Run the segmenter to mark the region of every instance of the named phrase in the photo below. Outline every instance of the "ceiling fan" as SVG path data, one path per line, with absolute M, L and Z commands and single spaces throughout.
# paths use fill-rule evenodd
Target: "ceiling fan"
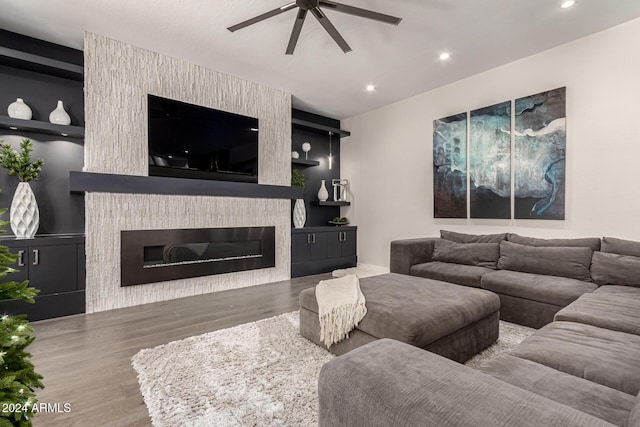
M 227 28 L 229 31 L 233 32 L 293 9 L 298 8 L 298 13 L 293 28 L 286 52 L 287 55 L 292 55 L 295 49 L 307 12 L 311 12 L 313 15 L 343 51 L 345 54 L 352 50 L 321 9 L 320 6 L 343 13 L 374 20 L 390 24 L 398 25 L 403 19 L 384 14 L 327 0 L 297 0 L 288 4 Z

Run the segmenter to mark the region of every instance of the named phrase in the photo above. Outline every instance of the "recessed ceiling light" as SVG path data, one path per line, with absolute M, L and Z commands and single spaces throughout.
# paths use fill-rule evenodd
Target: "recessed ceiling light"
M 61 133 L 61 136 L 67 137 L 68 135 L 68 133 Z
M 450 59 L 451 55 L 449 52 L 444 52 L 440 54 L 439 59 L 443 61 Z
M 13 130 L 17 130 L 19 128 L 12 126 L 10 126 L 9 129 Z
M 560 7 L 564 9 L 569 8 L 575 5 L 575 0 L 567 0 L 562 3 Z
M 371 92 L 375 91 L 375 86 L 371 84 L 370 84 L 366 86 L 366 91 Z
M 260 130 L 257 128 L 251 128 L 250 130 L 254 132 L 258 132 Z

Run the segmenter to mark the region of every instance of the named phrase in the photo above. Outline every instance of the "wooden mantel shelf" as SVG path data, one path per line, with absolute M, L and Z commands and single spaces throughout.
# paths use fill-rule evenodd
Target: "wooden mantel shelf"
M 223 181 L 200 180 L 180 178 L 140 176 L 70 171 L 70 192 L 74 193 L 93 192 L 116 193 L 173 195 L 210 196 L 248 198 L 281 199 L 295 199 L 302 198 L 302 188 L 297 187 Z

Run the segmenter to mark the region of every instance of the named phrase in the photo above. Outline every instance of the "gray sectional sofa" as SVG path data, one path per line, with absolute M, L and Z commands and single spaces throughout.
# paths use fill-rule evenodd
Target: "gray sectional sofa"
M 441 238 L 408 239 L 391 242 L 390 265 L 391 272 L 406 274 L 491 290 L 501 298 L 501 319 L 530 327 L 539 328 L 551 322 L 556 313 L 585 293 L 593 292 L 598 286 L 592 281 L 590 269 L 593 253 L 600 250 L 601 238 L 560 239 L 539 239 L 520 236 L 515 234 L 473 235 L 441 230 Z
M 570 259 L 572 276 L 556 282 L 552 275 L 503 269 L 499 266 L 521 266 L 524 261 L 500 263 L 501 254 L 494 268 L 476 265 L 469 266 L 489 269 L 472 283 L 510 297 L 504 301 L 509 304 L 516 300 L 530 317 L 535 307 L 553 306 L 545 314 L 557 309 L 554 319 L 509 352 L 493 358 L 476 370 L 415 347 L 392 340 L 380 340 L 367 344 L 333 360 L 323 367 L 319 381 L 319 418 L 321 426 L 584 426 L 590 425 L 640 427 L 640 243 L 604 237 L 600 251 L 594 251 L 588 268 L 590 279 L 576 277 L 583 272 L 582 252 L 568 249 L 596 246 L 558 246 L 566 251 L 565 255 L 552 250 L 555 258 L 545 257 L 548 271 L 568 273 L 553 262 Z M 412 273 L 446 271 L 441 265 L 419 268 L 427 262 L 441 263 L 434 239 L 422 239 L 396 244 L 396 258 L 401 250 L 410 258 L 408 262 L 395 258 L 394 268 Z M 526 293 L 515 294 L 520 288 L 496 285 L 499 281 L 486 282 L 487 274 L 505 278 L 505 273 L 520 280 L 529 276 Z M 463 279 L 469 283 L 479 270 L 450 267 L 457 272 L 448 278 Z M 544 289 L 556 293 L 545 303 Z M 556 291 L 549 283 L 570 288 Z M 509 251 L 509 240 L 498 243 Z M 533 263 L 525 263 L 527 270 Z

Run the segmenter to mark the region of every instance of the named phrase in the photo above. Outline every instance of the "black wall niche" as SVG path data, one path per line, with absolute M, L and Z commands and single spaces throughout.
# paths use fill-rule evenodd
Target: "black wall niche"
M 40 177 L 35 181 L 29 182 L 34 193 L 38 204 L 40 215 L 40 224 L 37 234 L 84 233 L 84 194 L 70 194 L 69 189 L 69 170 L 82 170 L 84 159 L 84 153 L 82 141 L 33 133 L 25 134 L 19 132 L 1 131 L 0 138 L 18 150 L 20 141 L 26 137 L 33 142 L 34 148 L 31 159 L 43 158 L 44 164 Z M 0 167 L 0 208 L 9 208 L 19 181 L 17 177 L 10 176 L 6 173 L 6 169 Z M 8 221 L 9 217 L 8 210 L 2 217 Z M 13 235 L 11 229 L 7 226 L 7 235 Z
M 39 206 L 40 216 L 40 225 L 37 235 L 48 234 L 84 233 L 84 196 L 80 194 L 69 194 L 69 171 L 82 169 L 84 162 L 84 153 L 83 140 L 68 137 L 48 135 L 18 130 L 0 130 L 0 138 L 17 150 L 22 139 L 29 139 L 33 142 L 34 148 L 32 159 L 42 158 L 45 163 L 39 179 L 30 183 Z M 7 107 L 19 97 L 31 108 L 33 115 L 32 120 L 48 122 L 49 113 L 56 108 L 58 99 L 62 101 L 71 118 L 71 125 L 84 126 L 84 103 L 83 82 L 23 68 L 18 64 L 8 65 L 4 62 L 0 67 L 0 116 L 8 116 Z M 47 57 L 53 59 L 82 66 L 83 55 L 81 51 L 57 45 L 6 31 L 0 30 L 0 46 Z M 15 177 L 8 176 L 5 169 L 0 167 L 0 208 L 9 208 L 19 179 Z M 3 215 L 4 220 L 9 218 L 9 211 Z M 7 226 L 7 234 L 12 235 L 11 229 Z
M 333 135 L 331 147 L 333 158 L 332 167 L 330 171 L 328 162 L 329 152 L 329 136 L 328 132 L 321 131 L 294 125 L 292 129 L 292 151 L 297 151 L 303 160 L 306 156 L 301 147 L 303 143 L 308 141 L 311 145 L 311 149 L 308 154 L 308 159 L 319 161 L 320 165 L 311 167 L 292 165 L 292 170 L 297 169 L 305 175 L 305 181 L 304 196 L 307 219 L 305 227 L 328 226 L 328 221 L 340 215 L 340 208 L 315 206 L 311 202 L 318 201 L 317 194 L 323 178 L 329 195 L 329 200 L 333 200 L 333 188 L 330 180 L 340 178 L 340 140 L 339 135 Z M 330 127 L 340 128 L 340 121 L 294 109 L 292 113 L 292 117 Z

